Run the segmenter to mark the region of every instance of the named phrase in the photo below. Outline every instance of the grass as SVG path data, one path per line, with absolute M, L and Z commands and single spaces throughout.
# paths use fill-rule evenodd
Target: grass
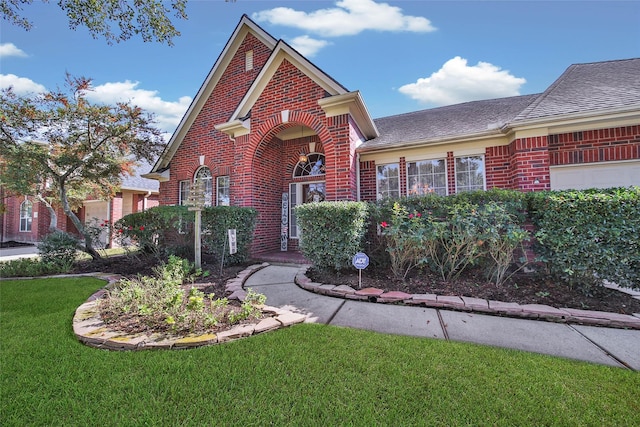
M 640 424 L 640 401 L 635 397 L 640 387 L 640 375 L 631 371 L 527 353 L 468 344 L 388 335 L 319 325 L 300 325 L 223 345 L 179 351 L 108 352 L 81 345 L 72 334 L 71 322 L 75 308 L 104 283 L 91 278 L 0 281 L 0 419 L 3 426 L 45 425 L 241 425 L 246 426 L 279 425 L 313 426 L 320 425 L 505 425 L 588 425 L 627 426 Z

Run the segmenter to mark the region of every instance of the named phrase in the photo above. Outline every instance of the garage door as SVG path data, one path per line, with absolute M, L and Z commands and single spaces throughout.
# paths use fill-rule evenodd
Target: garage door
M 629 162 L 611 162 L 598 164 L 563 166 L 550 167 L 550 181 L 552 190 L 577 189 L 597 188 L 624 187 L 635 185 L 640 186 L 640 161 L 633 161 Z

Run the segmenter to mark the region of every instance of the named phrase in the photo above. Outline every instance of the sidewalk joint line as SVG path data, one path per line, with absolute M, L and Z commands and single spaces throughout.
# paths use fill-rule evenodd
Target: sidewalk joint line
M 326 325 L 330 325 L 333 320 L 337 314 L 342 308 L 346 302 L 346 300 L 343 300 L 341 303 L 330 317 L 327 322 Z
M 601 350 L 607 355 L 619 363 L 623 366 L 632 371 L 635 371 L 629 364 L 614 355 L 601 345 L 591 339 L 582 333 L 578 330 L 571 324 L 567 324 L 568 327 L 574 331 Z
M 436 309 L 436 311 L 439 321 L 441 328 L 443 332 L 444 338 L 447 341 L 451 340 L 450 339 L 447 332 L 446 325 L 441 315 L 441 313 L 439 309 Z

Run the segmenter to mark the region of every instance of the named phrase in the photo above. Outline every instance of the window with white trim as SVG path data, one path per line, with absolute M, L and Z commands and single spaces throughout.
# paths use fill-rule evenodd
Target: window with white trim
M 456 191 L 457 193 L 466 191 L 483 190 L 485 189 L 485 164 L 483 155 L 477 155 L 473 156 L 455 157 L 455 169 Z
M 194 182 L 198 181 L 202 181 L 204 184 L 204 206 L 212 206 L 213 196 L 213 180 L 211 172 L 208 167 L 203 166 L 197 171 L 195 175 Z
M 416 195 L 422 195 L 430 193 L 435 193 L 441 195 L 447 195 L 447 184 L 446 159 L 434 159 L 432 160 L 425 160 L 407 163 L 407 193 L 409 196 Z
M 184 180 L 179 182 L 179 205 L 185 205 L 188 201 L 191 186 L 191 182 L 188 180 Z
M 394 164 L 377 165 L 376 183 L 377 187 L 377 198 L 378 200 L 386 198 L 400 198 L 400 187 L 399 182 L 400 178 L 399 169 L 399 164 L 393 163 Z
M 216 180 L 217 185 L 217 206 L 230 206 L 230 180 L 229 176 L 218 176 Z
M 24 200 L 20 206 L 20 225 L 19 232 L 32 232 L 32 225 L 33 207 L 32 203 L 28 200 Z

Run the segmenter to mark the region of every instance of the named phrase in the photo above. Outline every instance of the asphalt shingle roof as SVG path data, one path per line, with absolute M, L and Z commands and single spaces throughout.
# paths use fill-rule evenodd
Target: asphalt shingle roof
M 544 93 L 470 102 L 375 119 L 380 136 L 365 142 L 359 147 L 359 151 L 369 151 L 379 149 L 426 144 L 449 139 L 464 138 L 479 134 L 500 133 L 500 128 L 524 122 L 575 114 L 586 114 L 627 107 L 640 109 L 640 58 L 571 65 Z
M 138 165 L 135 170 L 135 174 L 132 176 L 125 174 L 122 179 L 121 186 L 122 189 L 137 190 L 144 190 L 158 192 L 159 190 L 159 181 L 141 177 L 140 174 L 148 173 L 152 169 L 152 165 L 143 160 L 137 160 Z
M 519 114 L 515 121 L 521 121 L 538 119 L 577 113 L 586 113 L 631 106 L 640 106 L 640 58 L 631 59 L 571 65 L 539 98 L 526 109 Z
M 427 143 L 452 138 L 491 132 L 500 133 L 499 128 L 508 123 L 532 102 L 536 99 L 538 95 L 524 95 L 513 97 L 475 101 L 380 118 L 374 120 L 380 136 L 365 142 L 360 146 L 359 151 L 366 151 L 383 148 L 388 148 L 419 143 Z

